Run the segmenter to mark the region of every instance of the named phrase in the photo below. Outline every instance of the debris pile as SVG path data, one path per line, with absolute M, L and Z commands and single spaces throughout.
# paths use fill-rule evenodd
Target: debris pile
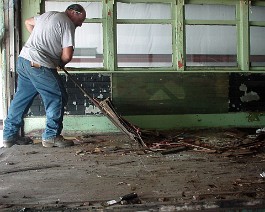
M 235 156 L 250 155 L 258 153 L 264 151 L 265 143 L 265 134 L 251 134 L 243 130 L 230 129 L 228 130 L 199 130 L 180 132 L 179 131 L 177 135 L 171 132 L 167 132 L 167 134 L 157 136 L 153 136 L 151 140 L 149 138 L 148 144 L 149 148 L 154 151 L 159 151 L 163 154 L 167 154 L 174 153 L 187 150 L 202 151 L 208 153 L 221 153 L 227 156 Z

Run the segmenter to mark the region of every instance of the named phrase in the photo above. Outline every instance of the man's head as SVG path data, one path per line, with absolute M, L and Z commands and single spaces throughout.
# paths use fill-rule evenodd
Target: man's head
M 81 5 L 77 4 L 73 4 L 69 6 L 68 6 L 65 12 L 66 12 L 67 15 L 75 25 L 76 27 L 81 26 L 84 21 L 86 17 L 86 12 L 85 10 Z

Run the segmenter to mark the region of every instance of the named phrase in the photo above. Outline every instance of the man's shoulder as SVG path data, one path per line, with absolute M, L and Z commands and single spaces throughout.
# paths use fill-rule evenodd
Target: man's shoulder
M 40 17 L 44 17 L 42 18 L 48 17 L 52 17 L 63 18 L 67 17 L 65 13 L 65 12 L 52 11 L 48 11 L 44 13 L 39 16 Z
M 37 21 L 38 20 L 41 22 L 45 22 L 50 21 L 48 22 L 64 23 L 68 23 L 66 24 L 70 23 L 70 20 L 65 13 L 65 12 L 52 11 L 48 11 L 37 17 Z
M 59 13 L 61 12 L 55 11 L 48 11 L 46 12 L 41 14 L 40 16 L 49 16 L 54 15 Z

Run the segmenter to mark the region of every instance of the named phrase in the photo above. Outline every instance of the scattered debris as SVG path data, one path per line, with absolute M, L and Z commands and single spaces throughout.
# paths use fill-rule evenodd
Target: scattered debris
M 6 162 L 6 165 L 14 165 L 16 163 L 12 162 Z
M 76 151 L 75 155 L 84 155 L 85 153 L 85 151 L 81 149 L 80 149 Z
M 238 179 L 232 184 L 235 185 L 241 186 L 246 185 L 261 184 L 265 184 L 265 181 L 263 179 L 255 180 L 250 180 Z
M 216 199 L 225 199 L 229 197 L 230 196 L 241 196 L 254 197 L 258 194 L 254 191 L 237 191 L 239 192 L 235 191 L 237 192 L 224 192 L 216 193 L 218 192 L 212 193 L 208 193 L 196 195 L 193 196 L 194 201 L 195 200 L 202 200 L 210 197 L 214 197 Z
M 37 154 L 39 152 L 35 151 L 29 151 L 31 152 L 26 152 L 25 155 Z
M 212 201 L 221 203 L 233 200 L 235 203 L 254 202 L 264 198 L 265 171 L 263 165 L 265 160 L 264 151 L 265 136 L 252 134 L 243 130 L 225 129 L 220 130 L 198 130 L 163 132 L 144 138 L 150 150 L 139 150 L 134 143 L 129 141 L 124 135 L 110 135 L 86 136 L 72 148 L 53 148 L 48 151 L 40 146 L 17 146 L 13 148 L 3 149 L 4 154 L 0 154 L 2 169 L 0 173 L 1 182 L 6 190 L 2 189 L 2 204 L 8 202 L 13 204 L 14 200 L 21 202 L 20 208 L 29 206 L 38 201 L 39 190 L 29 189 L 36 186 L 43 191 L 43 199 L 48 197 L 47 201 L 53 209 L 42 208 L 48 211 L 53 211 L 64 205 L 80 210 L 87 207 L 94 209 L 99 206 L 101 211 L 119 208 L 121 212 L 128 208 L 137 211 L 146 211 L 135 209 L 142 206 L 148 207 L 152 204 L 156 206 L 158 210 L 161 205 L 175 204 L 173 208 L 182 208 L 179 204 L 183 203 L 190 207 L 203 203 L 204 208 L 209 207 Z M 59 174 L 63 175 L 70 195 L 66 194 L 64 187 L 55 187 L 56 199 L 50 195 L 50 186 L 52 190 L 59 180 Z M 141 199 L 137 197 L 129 200 L 117 196 L 129 192 L 135 192 L 141 195 Z M 102 203 L 107 201 L 111 197 L 116 201 L 114 207 L 104 208 Z M 61 165 L 56 168 L 38 171 L 46 165 L 56 164 Z M 29 175 L 40 177 L 45 176 L 44 180 L 36 182 L 29 179 Z M 9 186 L 8 182 L 12 183 L 10 176 L 21 180 L 19 184 Z M 66 202 L 57 201 L 57 196 L 65 200 Z M 11 176 L 6 173 L 18 172 Z M 80 195 L 71 195 L 76 191 Z M 172 209 L 164 207 L 166 212 Z M 16 159 L 19 155 L 24 160 Z M 216 154 L 207 154 L 212 152 Z
M 32 209 L 28 208 L 23 208 L 19 210 L 19 212 L 23 212 L 30 211 Z
M 103 152 L 102 148 L 96 147 L 93 152 L 94 153 L 99 153 Z
M 101 205 L 105 206 L 109 206 L 120 203 L 124 204 L 128 203 L 127 204 L 131 201 L 139 197 L 138 196 L 137 194 L 133 192 L 133 193 L 128 194 L 120 197 L 117 199 L 110 200 L 106 202 L 105 202 Z
M 265 144 L 265 134 L 253 135 L 243 130 L 230 129 L 228 130 L 219 130 L 217 134 L 216 131 L 204 130 L 203 133 L 199 130 L 188 131 L 178 132 L 180 133 L 173 132 L 175 133 L 166 132 L 166 137 L 165 135 L 157 134 L 155 131 L 152 135 L 149 131 L 150 141 L 146 141 L 146 142 L 151 150 L 155 152 L 160 152 L 165 155 L 166 154 L 174 154 L 183 151 L 190 150 L 197 151 L 201 151 L 207 153 L 219 153 L 225 156 L 233 156 L 240 157 L 246 155 L 252 155 L 264 150 Z M 148 137 L 144 138 L 148 140 Z

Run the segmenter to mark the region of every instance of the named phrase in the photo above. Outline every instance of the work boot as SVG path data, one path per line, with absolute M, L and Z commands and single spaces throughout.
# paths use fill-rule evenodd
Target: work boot
M 75 143 L 71 140 L 66 139 L 62 136 L 60 135 L 50 139 L 42 140 L 42 145 L 45 147 L 67 147 L 75 145 L 73 144 Z
M 24 145 L 33 144 L 33 140 L 32 139 L 28 137 L 24 137 L 18 136 L 18 137 L 7 140 L 3 140 L 3 144 L 5 148 L 9 148 L 16 144 L 19 145 Z

